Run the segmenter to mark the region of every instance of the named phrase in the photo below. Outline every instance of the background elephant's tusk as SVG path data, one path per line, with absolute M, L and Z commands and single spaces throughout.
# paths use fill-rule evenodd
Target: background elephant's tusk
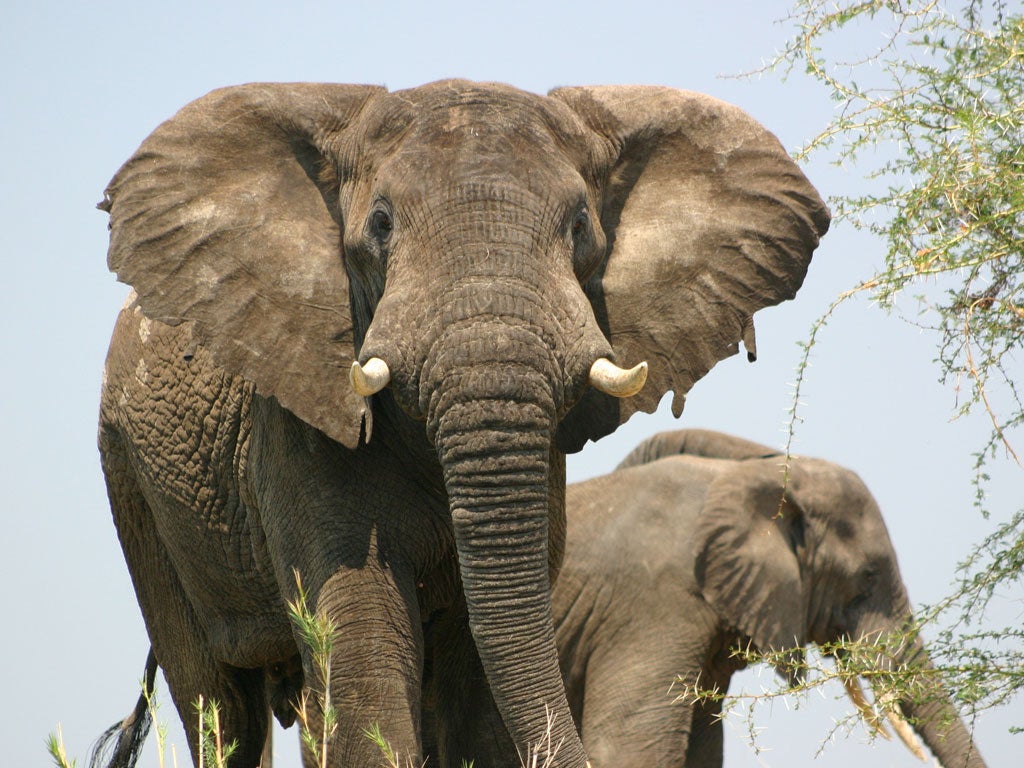
M 353 362 L 350 372 L 350 381 L 355 392 L 360 396 L 367 397 L 375 394 L 387 386 L 391 379 L 390 371 L 386 362 L 379 358 L 373 357 L 363 366 L 357 361 Z
M 646 381 L 648 365 L 646 361 L 642 362 L 628 370 L 619 367 L 606 358 L 599 358 L 593 364 L 590 370 L 589 383 L 595 388 L 604 393 L 621 398 L 633 396 L 641 390 Z
M 922 761 L 926 761 L 927 757 L 922 744 L 911 726 L 898 710 L 898 704 L 893 696 L 888 695 L 880 703 L 892 728 L 896 734 L 912 754 Z
M 865 697 L 857 677 L 853 675 L 843 675 L 843 683 L 849 697 L 867 724 L 878 734 L 886 739 L 891 740 L 892 736 L 885 727 L 884 721 Z

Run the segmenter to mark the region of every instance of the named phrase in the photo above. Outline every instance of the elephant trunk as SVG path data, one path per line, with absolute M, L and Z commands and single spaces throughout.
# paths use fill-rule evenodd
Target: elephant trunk
M 550 455 L 555 410 L 549 377 L 527 369 L 511 375 L 480 374 L 488 383 L 458 388 L 458 402 L 439 404 L 435 442 L 444 471 L 471 631 L 496 704 L 512 739 L 522 754 L 533 748 L 556 751 L 551 765 L 582 767 L 587 759 L 572 721 L 559 670 L 551 616 L 548 550 Z
M 909 696 L 901 697 L 898 706 L 917 734 L 934 755 L 943 768 L 985 768 L 985 763 L 967 728 L 959 716 L 920 640 L 916 638 L 903 657 L 896 659 L 899 666 L 908 667 L 918 672 L 919 684 L 913 686 Z
M 929 749 L 943 768 L 985 768 L 985 763 L 969 732 L 960 718 L 919 637 L 903 639 L 897 642 L 890 640 L 888 648 L 880 650 L 874 665 L 883 673 L 897 670 L 897 687 L 893 690 L 883 690 L 882 683 L 874 683 L 876 706 L 880 711 L 874 720 L 880 720 L 883 715 L 906 746 L 919 757 L 926 759 L 914 735 Z

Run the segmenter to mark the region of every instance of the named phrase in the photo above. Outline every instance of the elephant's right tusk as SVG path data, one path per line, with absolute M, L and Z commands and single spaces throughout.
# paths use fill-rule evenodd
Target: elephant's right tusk
M 923 761 L 928 760 L 923 747 L 915 732 L 907 721 L 896 709 L 896 701 L 884 706 L 889 722 L 896 734 L 912 754 Z
M 891 735 L 885 727 L 883 720 L 867 700 L 860 686 L 859 679 L 854 675 L 843 675 L 842 680 L 848 695 L 867 724 L 879 735 L 886 739 L 891 740 Z
M 646 361 L 642 362 L 628 370 L 620 368 L 607 358 L 601 357 L 594 362 L 590 370 L 589 383 L 600 391 L 618 398 L 623 398 L 633 396 L 641 390 L 646 381 L 648 365 Z
M 360 365 L 359 361 L 354 361 L 350 370 L 350 381 L 355 392 L 359 395 L 365 397 L 372 396 L 388 385 L 391 379 L 390 371 L 386 362 L 379 358 L 375 357 L 369 359 L 365 365 Z

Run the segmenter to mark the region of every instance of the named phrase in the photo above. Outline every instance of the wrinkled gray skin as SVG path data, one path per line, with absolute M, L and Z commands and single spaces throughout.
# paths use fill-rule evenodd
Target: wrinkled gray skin
M 716 432 L 682 430 L 662 433 L 639 445 L 612 474 L 568 486 L 568 537 L 562 571 L 551 595 L 557 642 L 571 708 L 591 759 L 598 765 L 708 768 L 722 766 L 722 726 L 717 705 L 677 703 L 677 676 L 704 689 L 727 690 L 731 676 L 744 665 L 729 654 L 735 647 L 766 651 L 800 648 L 807 644 L 891 637 L 912 622 L 911 607 L 879 508 L 855 473 L 821 459 L 793 457 L 785 502 L 782 506 L 784 455 L 768 447 Z M 946 768 L 978 768 L 985 764 L 945 693 L 924 683 L 918 701 L 898 704 L 923 741 Z M 870 653 L 879 670 L 902 664 L 931 666 L 919 638 L 903 653 Z M 789 678 L 794 667 L 782 664 L 779 672 Z
M 376 722 L 395 751 L 419 765 L 421 676 L 426 666 L 437 702 L 440 765 L 493 753 L 496 764 L 518 764 L 515 749 L 541 740 L 551 710 L 560 766 L 584 766 L 586 756 L 572 724 L 557 663 L 548 594 L 564 542 L 564 455 L 613 430 L 635 410 L 653 411 L 664 391 L 675 390 L 677 414 L 690 385 L 742 342 L 752 354 L 754 311 L 793 297 L 829 217 L 824 204 L 773 136 L 737 109 L 700 94 L 645 87 L 563 88 L 541 97 L 501 85 L 448 81 L 394 93 L 370 85 L 258 84 L 214 91 L 160 126 L 113 178 L 102 206 L 111 215 L 110 267 L 136 290 L 117 321 L 105 371 L 99 442 L 115 521 L 150 638 L 177 708 L 189 725 L 197 695 L 219 700 L 225 738 L 240 743 L 231 766 L 255 765 L 267 732 L 268 707 L 287 724 L 300 686 L 320 686 L 285 611 L 299 572 L 312 606 L 336 622 L 330 684 L 340 721 L 330 749 L 332 765 L 376 765 L 380 757 L 362 731 Z M 648 385 L 634 398 L 619 400 L 587 387 L 589 368 L 604 355 L 627 367 L 649 359 Z M 390 386 L 370 398 L 357 397 L 348 382 L 349 366 L 376 357 L 390 366 Z

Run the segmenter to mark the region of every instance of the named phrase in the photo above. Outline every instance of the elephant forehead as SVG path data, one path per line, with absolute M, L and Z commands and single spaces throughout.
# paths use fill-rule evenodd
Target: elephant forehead
M 484 123 L 497 126 L 501 125 L 510 126 L 529 119 L 543 119 L 543 112 L 552 110 L 546 98 L 501 83 L 480 83 L 463 80 L 446 80 L 391 94 L 391 100 L 411 108 L 417 119 L 428 120 L 451 129 Z
M 418 157 L 420 162 L 449 169 L 465 163 L 470 171 L 478 172 L 480 163 L 506 163 L 506 169 L 519 165 L 544 165 L 543 156 L 559 153 L 560 145 L 572 136 L 583 136 L 582 127 L 569 110 L 559 102 L 500 84 L 481 84 L 464 81 L 446 81 L 392 94 L 381 101 L 367 116 L 365 134 L 373 140 L 390 139 L 407 164 Z

